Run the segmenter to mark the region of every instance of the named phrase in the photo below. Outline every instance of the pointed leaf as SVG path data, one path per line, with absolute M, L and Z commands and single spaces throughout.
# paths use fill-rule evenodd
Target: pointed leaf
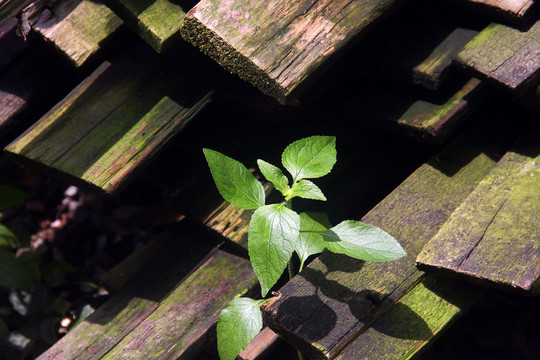
M 301 213 L 300 216 L 301 223 L 299 240 L 297 243 L 295 250 L 299 257 L 301 262 L 300 268 L 302 269 L 305 261 L 309 256 L 320 253 L 326 248 L 326 243 L 321 234 L 312 232 L 302 232 L 305 231 L 324 231 L 331 227 L 330 221 L 325 213 L 309 212 L 307 213 Z
M 8 251 L 0 249 L 0 286 L 3 286 L 15 289 L 27 289 L 32 288 L 33 284 L 31 273 L 28 269 L 25 268 L 22 262 Z
M 25 191 L 15 187 L 3 184 L 0 184 L 0 209 L 11 207 L 22 203 L 27 198 L 29 194 Z
M 232 204 L 248 210 L 257 208 L 264 205 L 265 199 L 264 189 L 262 185 L 244 165 L 239 162 L 216 151 L 208 149 L 203 149 L 205 156 L 210 168 L 213 178 L 220 193 L 224 199 Z
M 13 249 L 18 247 L 18 240 L 16 236 L 11 230 L 4 226 L 0 224 L 0 248 L 9 249 Z
M 293 142 L 285 149 L 282 155 L 282 162 L 285 168 L 289 171 L 293 178 L 293 182 L 303 178 L 316 178 L 321 177 L 329 173 L 336 161 L 336 150 L 335 146 L 336 138 L 331 136 L 313 136 Z
M 262 296 L 264 297 L 281 276 L 287 265 L 292 255 L 299 237 L 300 223 L 300 218 L 298 214 L 281 204 L 274 204 L 261 207 L 254 212 L 251 218 L 248 230 L 248 247 L 250 260 L 256 275 L 261 285 Z
M 293 186 L 290 193 L 287 197 L 287 199 L 291 199 L 294 197 L 299 197 L 307 199 L 319 200 L 326 201 L 327 199 L 319 188 L 312 182 L 308 180 L 302 179 Z
M 236 298 L 230 302 L 227 308 L 223 309 L 218 317 L 217 332 L 218 352 L 221 360 L 234 360 L 237 356 L 251 341 L 261 330 L 263 326 L 263 321 L 260 306 L 267 300 L 255 300 L 248 298 Z
M 290 190 L 287 177 L 283 174 L 282 170 L 275 166 L 260 159 L 257 161 L 259 168 L 261 172 L 265 177 L 268 181 L 272 182 L 276 189 L 285 195 L 287 191 Z
M 381 229 L 377 227 L 357 221 L 348 220 L 342 222 L 336 226 L 322 233 L 326 242 L 326 246 L 330 251 L 347 255 L 359 259 L 369 261 L 391 261 L 405 256 L 406 254 L 398 242 L 390 235 Z

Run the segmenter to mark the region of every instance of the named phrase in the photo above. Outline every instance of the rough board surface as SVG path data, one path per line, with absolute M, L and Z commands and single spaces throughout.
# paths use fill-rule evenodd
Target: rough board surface
M 516 22 L 522 21 L 525 18 L 531 13 L 534 7 L 535 0 L 452 0 L 454 1 L 477 7 L 482 10 L 490 14 L 506 20 L 510 20 Z

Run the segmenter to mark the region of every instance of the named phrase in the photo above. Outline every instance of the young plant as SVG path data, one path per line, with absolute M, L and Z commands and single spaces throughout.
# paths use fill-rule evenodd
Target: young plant
M 243 164 L 214 150 L 203 149 L 214 180 L 220 193 L 224 199 L 232 204 L 248 210 L 255 210 L 251 218 L 248 229 L 248 248 L 250 261 L 261 286 L 262 298 L 266 297 L 270 289 L 274 286 L 285 270 L 295 251 L 300 260 L 300 272 L 309 256 L 320 253 L 325 249 L 366 261 L 389 261 L 404 257 L 406 253 L 395 239 L 380 228 L 357 221 L 347 220 L 332 227 L 326 215 L 322 213 L 304 213 L 298 214 L 292 210 L 291 201 L 294 197 L 326 201 L 323 192 L 310 179 L 319 178 L 329 173 L 336 162 L 335 136 L 313 136 L 293 142 L 282 153 L 282 164 L 292 177 L 292 184 L 279 168 L 262 160 L 257 161 L 260 171 L 284 197 L 284 202 L 276 204 L 266 204 L 263 186 Z M 271 299 L 255 300 L 247 298 L 236 298 L 219 314 L 217 330 L 219 356 L 223 360 L 233 360 L 263 328 L 263 322 L 260 306 Z

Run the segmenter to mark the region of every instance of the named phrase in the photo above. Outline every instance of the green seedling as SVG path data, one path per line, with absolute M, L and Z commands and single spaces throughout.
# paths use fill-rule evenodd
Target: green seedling
M 292 182 L 283 173 L 281 169 L 263 160 L 257 161 L 261 173 L 283 196 L 284 202 L 274 204 L 266 204 L 263 186 L 243 164 L 214 150 L 202 149 L 217 187 L 224 199 L 232 204 L 248 210 L 255 210 L 251 218 L 248 229 L 248 248 L 250 261 L 261 286 L 262 301 L 245 298 L 234 299 L 219 315 L 217 327 L 218 349 L 221 360 L 233 360 L 263 328 L 263 322 L 260 307 L 271 299 L 264 299 L 286 269 L 294 252 L 299 256 L 301 272 L 308 257 L 319 253 L 326 249 L 330 251 L 366 261 L 390 261 L 403 257 L 406 253 L 395 239 L 380 228 L 357 221 L 347 220 L 332 227 L 326 214 L 308 212 L 299 214 L 292 210 L 291 200 L 296 197 L 325 201 L 323 192 L 310 180 L 328 175 L 336 162 L 336 138 L 329 136 L 313 136 L 293 142 L 282 153 L 282 164 L 291 176 Z

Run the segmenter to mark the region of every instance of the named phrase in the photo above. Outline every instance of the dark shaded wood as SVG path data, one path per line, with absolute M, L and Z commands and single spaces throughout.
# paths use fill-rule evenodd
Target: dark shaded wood
M 69 181 L 109 194 L 118 191 L 194 117 L 209 102 L 213 87 L 220 77 L 204 66 L 204 61 L 193 62 L 186 56 L 178 61 L 160 59 L 141 47 L 136 47 L 109 61 L 105 62 L 29 130 L 6 148 L 7 152 L 22 161 L 36 165 Z
M 15 17 L 19 15 L 25 7 L 29 5 L 33 0 L 0 0 L 0 28 L 3 28 L 5 24 L 10 22 Z
M 364 1 L 334 0 L 314 1 L 308 0 L 284 2 L 280 1 L 263 2 L 244 0 L 225 1 L 211 0 L 204 0 L 199 3 L 186 15 L 181 32 L 185 39 L 195 45 L 226 69 L 237 74 L 265 93 L 284 103 L 289 100 L 319 71 L 329 63 L 329 59 L 364 34 L 384 15 L 397 5 L 406 2 L 399 0 L 376 0 Z
M 478 80 L 473 78 L 464 83 L 460 83 L 458 87 L 453 86 L 443 93 L 433 96 L 420 96 L 420 98 L 407 94 L 402 94 L 385 90 L 373 91 L 373 88 L 369 87 L 348 104 L 344 112 L 345 117 L 353 121 L 381 128 L 434 143 L 443 143 L 451 135 L 456 132 L 467 119 L 490 98 L 490 93 L 485 85 Z
M 452 213 L 490 170 L 495 162 L 496 154 L 508 148 L 507 138 L 512 138 L 511 132 L 498 128 L 493 134 L 487 134 L 485 124 L 478 123 L 455 140 L 429 162 L 423 165 L 364 217 L 362 221 L 379 226 L 395 237 L 409 254 L 404 258 L 388 263 L 367 263 L 331 253 L 325 252 L 280 290 L 281 296 L 268 304 L 263 314 L 267 325 L 310 357 L 331 359 L 341 352 L 348 344 L 367 330 L 371 324 L 385 312 L 387 308 L 415 287 L 423 278 L 423 273 L 417 270 L 414 260 L 424 245 L 440 228 Z M 493 122 L 492 114 L 486 114 L 486 118 Z
M 444 270 L 471 278 L 475 281 L 525 292 L 537 293 L 540 274 L 540 228 L 538 224 L 540 220 L 540 145 L 539 138 L 534 136 L 527 143 L 519 145 L 505 155 L 469 196 L 455 211 L 433 239 L 427 244 L 417 258 L 417 263 L 423 269 Z
M 267 327 L 264 327 L 262 331 L 258 334 L 238 356 L 238 359 L 243 360 L 261 360 L 269 358 L 269 357 L 275 349 L 282 342 L 280 337 L 277 334 Z
M 33 29 L 39 33 L 46 41 L 50 42 L 65 55 L 77 67 L 81 66 L 101 49 L 104 42 L 116 31 L 120 28 L 122 22 L 109 8 L 97 1 L 91 0 L 64 0 L 57 1 L 51 6 L 45 8 L 35 15 Z
M 535 0 L 451 0 L 457 3 L 470 6 L 470 8 L 474 8 L 487 13 L 492 16 L 515 23 L 521 23 L 534 13 L 535 4 Z
M 527 31 L 522 31 L 504 25 L 493 23 L 483 30 L 472 40 L 463 49 L 456 57 L 457 64 L 481 79 L 485 79 L 508 91 L 520 94 L 525 91 L 531 86 L 535 85 L 540 77 L 540 20 L 534 23 Z
M 24 41 L 24 39 L 16 34 L 17 26 L 17 20 L 18 19 L 14 18 L 7 22 L 0 28 L 0 49 L 3 49 L 0 53 L 0 72 L 6 66 L 10 64 L 24 49 L 28 47 L 28 43 Z M 29 37 L 32 39 L 34 37 Z
M 178 1 L 160 0 L 151 1 L 141 0 L 104 0 L 106 4 L 118 14 L 134 32 L 138 34 L 156 51 L 160 53 L 166 50 L 181 38 L 180 31 L 185 14 L 189 9 L 183 9 Z

